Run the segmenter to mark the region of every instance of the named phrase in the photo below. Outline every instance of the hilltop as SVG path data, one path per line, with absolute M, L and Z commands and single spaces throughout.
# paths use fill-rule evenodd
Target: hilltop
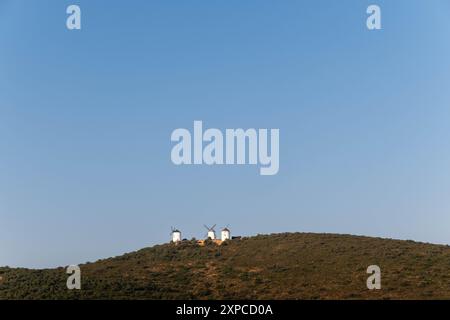
M 179 245 L 169 244 L 158 245 L 120 256 L 80 265 L 82 272 L 82 291 L 69 291 L 66 287 L 67 275 L 64 268 L 38 270 L 7 268 L 0 268 L 0 299 L 295 299 L 450 299 L 450 247 L 416 242 L 345 235 L 297 233 L 263 235 L 224 242 L 220 247 L 211 243 L 201 247 L 193 241 L 185 241 Z M 367 266 L 380 265 L 382 272 L 382 290 L 369 291 L 366 286 Z

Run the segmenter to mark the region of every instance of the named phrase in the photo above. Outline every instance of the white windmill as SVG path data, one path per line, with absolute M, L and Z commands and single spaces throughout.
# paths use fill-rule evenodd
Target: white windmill
M 172 227 L 171 230 L 173 231 L 171 232 L 172 238 L 172 242 L 176 243 L 181 241 L 181 232 L 177 229 Z
M 224 228 L 221 231 L 221 240 L 224 241 L 231 239 L 230 229 L 229 231 L 228 227 L 228 226 Z
M 216 225 L 215 223 L 211 228 L 205 225 L 204 226 L 207 230 L 207 232 L 206 237 L 212 240 L 215 240 L 216 238 L 215 230 L 214 229 Z

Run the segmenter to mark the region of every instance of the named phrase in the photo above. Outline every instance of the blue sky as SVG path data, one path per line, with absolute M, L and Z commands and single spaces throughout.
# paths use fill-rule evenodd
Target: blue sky
M 447 0 L 351 1 L 92 1 L 0 1 L 0 266 L 49 267 L 92 261 L 168 241 L 171 225 L 181 229 L 184 237 L 204 237 L 203 224 L 229 225 L 234 235 L 292 231 L 349 233 L 450 244 L 450 41 L 450 5 Z M 170 160 L 170 133 L 177 128 L 192 128 L 193 120 L 202 120 L 206 128 L 280 128 L 280 170 L 277 176 L 260 176 L 255 166 L 174 166 Z M 368 31 L 365 24 L 367 5 L 377 3 L 382 9 L 382 31 Z M 66 30 L 66 6 L 78 3 L 82 11 L 82 31 Z

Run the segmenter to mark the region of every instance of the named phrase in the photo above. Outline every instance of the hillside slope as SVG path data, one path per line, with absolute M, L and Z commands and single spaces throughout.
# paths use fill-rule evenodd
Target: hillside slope
M 389 299 L 450 299 L 450 246 L 445 246 L 395 240 L 343 235 L 294 233 L 286 234 L 263 235 L 228 242 L 220 246 L 211 244 L 201 248 L 193 242 L 185 242 L 179 245 L 167 244 L 155 246 L 121 256 L 82 265 L 82 291 L 69 291 L 66 287 L 67 275 L 64 268 L 39 270 L 0 268 L 0 299 L 169 299 Z M 380 265 L 382 272 L 382 290 L 369 291 L 366 286 L 367 266 Z

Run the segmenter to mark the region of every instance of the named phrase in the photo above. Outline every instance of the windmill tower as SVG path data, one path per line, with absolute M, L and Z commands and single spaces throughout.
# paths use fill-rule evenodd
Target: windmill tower
M 229 231 L 228 227 L 226 227 L 221 230 L 221 240 L 224 241 L 231 239 L 230 230 Z
M 172 242 L 176 243 L 181 241 L 181 232 L 177 229 L 172 227 L 171 230 L 173 231 L 171 232 L 172 238 Z
M 207 230 L 207 232 L 206 237 L 212 240 L 215 240 L 216 238 L 215 230 L 214 229 L 216 225 L 214 224 L 211 228 L 205 225 L 204 226 Z

